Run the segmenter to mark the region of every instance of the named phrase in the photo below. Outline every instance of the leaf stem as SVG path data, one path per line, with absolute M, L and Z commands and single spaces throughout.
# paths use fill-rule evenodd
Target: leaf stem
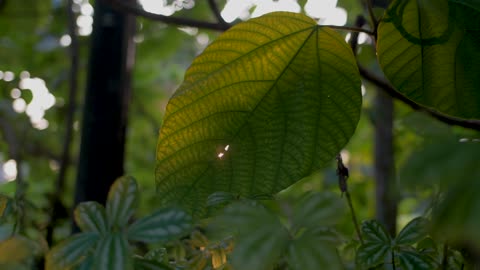
M 336 172 L 338 177 L 339 185 L 340 191 L 341 189 L 342 195 L 344 192 L 349 207 L 356 232 L 359 239 L 362 245 L 364 244 L 363 238 L 361 234 L 360 228 L 355 212 L 351 198 L 346 181 L 349 176 L 348 168 L 343 164 L 343 161 L 340 153 L 339 153 L 336 158 L 337 162 L 337 168 Z
M 395 261 L 395 255 L 393 250 L 391 251 L 392 261 L 391 259 L 392 265 L 392 269 L 395 270 L 396 270 Z
M 363 245 L 364 243 L 363 238 L 361 233 L 360 228 L 358 221 L 356 217 L 355 211 L 353 205 L 350 194 L 347 189 L 347 191 L 345 191 L 345 196 L 349 206 L 352 218 L 356 232 L 361 244 Z

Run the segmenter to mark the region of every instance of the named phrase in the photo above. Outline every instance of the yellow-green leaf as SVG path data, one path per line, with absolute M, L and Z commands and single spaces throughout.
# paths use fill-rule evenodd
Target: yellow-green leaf
M 206 49 L 192 64 L 186 73 L 185 80 L 168 103 L 164 122 L 160 132 L 157 153 L 156 180 L 159 194 L 165 201 L 180 203 L 198 216 L 204 213 L 207 197 L 214 192 L 223 191 L 251 198 L 257 196 L 272 195 L 310 174 L 333 159 L 353 134 L 357 124 L 361 105 L 360 78 L 353 54 L 341 35 L 328 28 L 317 25 L 314 20 L 302 14 L 276 12 L 236 25 L 224 33 Z

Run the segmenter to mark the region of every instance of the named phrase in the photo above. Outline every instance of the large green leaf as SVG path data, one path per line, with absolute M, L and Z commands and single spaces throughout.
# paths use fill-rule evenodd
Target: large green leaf
M 46 269 L 49 270 L 64 269 L 68 269 L 82 262 L 87 254 L 98 242 L 99 238 L 99 234 L 94 232 L 89 232 L 87 233 L 82 233 L 71 237 L 67 239 L 60 243 L 50 250 L 46 257 Z
M 105 210 L 103 206 L 96 202 L 81 202 L 76 208 L 74 212 L 74 217 L 77 224 L 82 231 L 92 231 L 104 234 L 108 229 Z
M 291 270 L 328 269 L 344 269 L 336 250 L 334 243 L 331 243 L 330 239 L 335 238 L 334 234 L 319 230 L 307 230 L 297 239 L 293 240 L 289 246 L 287 254 L 287 260 Z
M 109 226 L 113 226 L 121 228 L 127 225 L 128 221 L 133 214 L 136 207 L 138 203 L 138 187 L 135 179 L 131 177 L 126 176 L 120 178 L 114 182 L 109 192 L 106 207 L 107 221 L 109 222 Z
M 480 67 L 478 63 L 480 59 L 480 49 L 478 45 L 480 41 L 480 11 L 474 5 L 462 4 L 470 1 L 426 0 L 396 0 L 391 4 L 378 28 L 378 41 L 377 45 L 379 62 L 385 74 L 398 91 L 418 103 L 443 113 L 458 117 L 472 119 L 480 119 Z
M 335 225 L 345 213 L 345 206 L 340 198 L 330 193 L 318 193 L 316 194 L 309 194 L 297 202 L 293 211 L 293 222 L 294 230 L 304 228 L 315 228 L 319 226 Z
M 289 234 L 285 227 L 281 224 L 279 219 L 271 212 L 260 206 L 256 206 L 245 203 L 235 203 L 226 208 L 222 216 L 217 220 L 218 224 L 225 226 L 231 230 L 236 230 L 237 236 L 234 249 L 230 259 L 235 269 L 271 269 L 282 253 L 286 251 L 289 241 Z
M 343 37 L 329 28 L 318 26 L 314 20 L 304 15 L 284 12 L 275 12 L 234 26 L 215 41 L 194 61 L 188 70 L 183 83 L 168 103 L 164 123 L 161 129 L 157 150 L 156 178 L 159 194 L 165 201 L 181 203 L 197 215 L 202 215 L 208 195 L 218 191 L 225 191 L 248 197 L 274 194 L 313 172 L 331 160 L 352 136 L 358 122 L 361 104 L 360 79 L 354 56 Z
M 192 221 L 190 216 L 181 210 L 168 208 L 169 209 L 161 209 L 150 215 L 139 219 L 128 228 L 128 239 L 148 243 L 163 241 L 168 241 L 180 237 L 188 232 L 192 226 Z
M 133 270 L 133 260 L 129 245 L 127 240 L 124 234 L 120 233 L 112 233 L 101 238 L 95 251 L 94 256 L 93 270 L 115 269 L 118 270 Z

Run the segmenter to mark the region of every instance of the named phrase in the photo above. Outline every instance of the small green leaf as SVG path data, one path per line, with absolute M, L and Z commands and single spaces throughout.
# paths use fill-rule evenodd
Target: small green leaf
M 15 265 L 22 266 L 28 266 L 33 260 L 34 253 L 35 249 L 34 243 L 30 240 L 24 237 L 20 236 L 14 236 L 0 242 L 0 264 L 6 266 L 10 265 L 11 266 Z
M 128 242 L 124 234 L 118 233 L 111 233 L 113 234 L 108 234 L 100 239 L 100 240 L 94 254 L 94 270 L 103 270 L 107 269 L 124 270 L 133 270 L 133 261 L 132 256 Z
M 370 220 L 368 221 L 364 221 L 361 226 L 361 230 L 364 238 L 366 242 L 380 243 L 384 245 L 390 246 L 391 242 L 391 238 L 389 234 L 387 232 L 382 224 L 375 220 Z
M 103 235 L 108 229 L 105 210 L 103 206 L 96 202 L 81 202 L 76 208 L 74 212 L 74 217 L 77 224 L 81 230 L 85 232 L 90 231 L 97 232 Z
M 4 219 L 8 214 L 11 202 L 11 201 L 10 197 L 6 196 L 2 194 L 0 194 L 0 220 Z
M 402 268 L 402 270 L 426 270 L 437 269 L 438 265 L 430 256 L 424 255 L 413 249 L 412 250 L 408 249 L 400 249 L 399 251 L 395 252 L 396 258 L 399 264 Z
M 306 230 L 299 238 L 292 241 L 288 248 L 287 258 L 288 264 L 292 270 L 321 269 L 329 269 L 333 270 L 338 269 L 344 269 L 337 254 L 335 246 L 331 241 L 331 240 L 336 238 L 336 235 L 322 230 Z
M 52 248 L 48 253 L 46 257 L 46 270 L 61 270 L 70 268 L 78 264 L 83 260 L 90 250 L 92 250 L 97 243 L 100 237 L 98 233 L 92 232 L 85 233 L 81 233 L 73 236 L 63 241 L 57 245 Z
M 159 262 L 163 262 L 166 258 L 167 254 L 167 252 L 166 248 L 162 247 L 160 248 L 152 249 L 144 255 L 144 259 L 150 260 L 154 260 Z
M 293 212 L 293 221 L 294 231 L 305 227 L 308 228 L 314 228 L 320 226 L 327 226 L 336 224 L 345 212 L 345 207 L 343 202 L 340 197 L 330 193 L 318 193 L 314 194 L 309 194 L 305 196 L 295 204 Z
M 236 25 L 225 32 L 198 56 L 187 71 L 183 82 L 168 103 L 157 146 L 156 180 L 159 194 L 166 203 L 178 203 L 196 216 L 204 216 L 208 195 L 220 191 L 229 192 L 248 198 L 273 195 L 328 164 L 349 140 L 358 124 L 361 106 L 360 78 L 355 58 L 343 36 L 328 27 L 319 26 L 315 20 L 302 14 L 283 12 L 274 12 Z
M 127 225 L 129 219 L 131 218 L 138 203 L 138 189 L 136 181 L 133 177 L 126 176 L 118 179 L 112 186 L 109 192 L 107 201 L 106 205 L 106 209 L 107 219 L 111 227 L 114 226 L 121 228 Z
M 146 243 L 150 243 L 162 241 L 168 241 L 185 235 L 192 228 L 192 218 L 186 213 L 178 209 L 170 208 L 165 209 L 161 209 L 150 215 L 142 218 L 134 222 L 128 229 L 128 238 L 129 240 L 145 242 Z
M 428 220 L 422 217 L 417 217 L 408 223 L 401 231 L 398 235 L 395 240 L 395 245 L 411 245 L 419 241 L 427 236 L 427 228 Z
M 228 227 L 230 229 L 238 232 L 238 237 L 233 251 L 231 257 L 231 262 L 235 269 L 270 269 L 288 247 L 289 236 L 287 231 L 276 216 L 262 207 L 244 203 L 234 203 L 226 208 L 222 216 L 217 221 Z
M 374 267 L 380 265 L 385 262 L 386 258 L 390 256 L 391 250 L 390 246 L 384 243 L 380 242 L 366 242 L 365 244 L 361 245 L 357 252 L 356 257 L 356 261 L 357 265 L 363 269 Z
M 134 269 L 137 270 L 172 270 L 172 268 L 164 264 L 154 260 L 150 260 L 142 258 L 134 258 Z
M 80 265 L 77 265 L 79 266 L 74 269 L 76 270 L 91 270 L 93 268 L 94 258 L 93 254 L 89 254 L 85 259 L 81 261 Z
M 215 192 L 209 196 L 208 195 L 207 202 L 207 206 L 215 206 L 227 203 L 229 203 L 235 200 L 237 197 L 233 194 L 232 193 L 219 191 L 220 192 Z

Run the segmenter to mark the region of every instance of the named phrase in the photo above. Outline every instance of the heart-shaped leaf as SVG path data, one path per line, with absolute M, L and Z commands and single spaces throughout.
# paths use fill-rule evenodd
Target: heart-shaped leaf
M 285 12 L 276 12 L 238 24 L 224 33 L 198 56 L 186 73 L 185 80 L 168 103 L 164 122 L 160 132 L 157 153 L 156 179 L 159 195 L 167 202 L 180 203 L 197 216 L 204 214 L 207 197 L 214 192 L 223 191 L 251 198 L 261 195 L 272 195 L 310 174 L 332 160 L 351 137 L 358 123 L 361 103 L 360 78 L 353 53 L 342 36 L 329 28 L 320 26 L 312 19 L 304 15 Z
M 441 0 L 395 0 L 390 5 L 384 18 L 379 25 L 377 51 L 380 64 L 385 74 L 398 91 L 418 103 L 443 113 L 462 118 L 471 119 L 480 119 L 480 67 L 478 63 L 480 59 L 480 31 L 478 27 L 480 23 L 480 15 L 479 4 L 470 4 L 476 1 L 459 0 L 455 1 Z
M 108 220 L 110 227 L 116 226 L 114 227 L 122 228 L 126 226 L 129 220 L 133 214 L 136 207 L 138 203 L 138 189 L 136 181 L 133 177 L 126 176 L 118 179 L 114 183 L 110 189 L 107 200 L 106 207 L 107 220 Z
M 75 208 L 74 215 L 75 221 L 81 230 L 85 232 L 90 231 L 97 232 L 103 234 L 107 232 L 108 228 L 105 210 L 103 206 L 96 202 L 82 202 Z
M 192 218 L 183 211 L 176 209 L 161 209 L 150 215 L 139 219 L 128 228 L 128 240 L 140 241 L 146 243 L 150 243 L 162 241 L 168 241 L 180 237 L 188 232 L 192 226 Z

